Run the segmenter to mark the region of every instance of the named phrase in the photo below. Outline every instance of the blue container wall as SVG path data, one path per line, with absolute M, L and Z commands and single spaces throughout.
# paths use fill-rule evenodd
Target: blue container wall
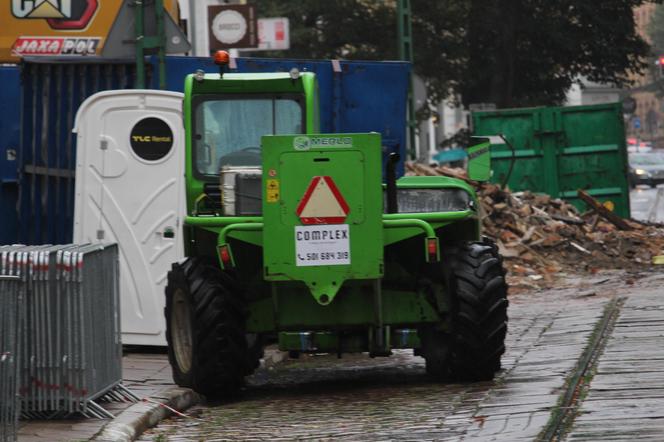
M 302 72 L 314 72 L 318 79 L 321 110 L 321 133 L 354 133 L 377 132 L 381 134 L 385 151 L 384 159 L 389 153 L 396 152 L 402 157 L 397 170 L 399 176 L 403 175 L 406 144 L 406 106 L 410 67 L 407 62 L 340 61 L 340 72 L 334 72 L 332 61 L 245 58 L 236 59 L 237 69 L 229 72 L 247 73 L 252 72 L 288 72 L 295 67 Z M 218 67 L 212 63 L 211 58 L 187 57 L 167 57 L 167 90 L 183 91 L 183 80 L 186 75 L 201 69 L 207 72 L 218 72 Z M 159 83 L 156 77 L 155 85 Z
M 133 88 L 136 67 L 131 63 L 90 62 L 79 59 L 69 61 L 37 60 L 25 61 L 21 66 L 21 137 L 19 157 L 19 213 L 18 242 L 30 244 L 55 244 L 72 242 L 73 233 L 74 187 L 76 152 L 76 138 L 72 131 L 77 110 L 84 100 L 95 93 L 104 90 Z
M 17 238 L 18 216 L 17 206 L 18 196 L 18 166 L 17 155 L 19 150 L 20 134 L 20 114 L 18 110 L 20 106 L 20 69 L 15 66 L 0 66 L 0 191 L 0 244 L 8 244 L 16 242 Z

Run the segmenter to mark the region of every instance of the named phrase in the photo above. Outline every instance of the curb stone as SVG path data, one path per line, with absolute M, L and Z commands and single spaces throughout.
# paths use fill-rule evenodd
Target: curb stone
M 101 442 L 131 442 L 141 435 L 146 430 L 156 425 L 162 420 L 174 414 L 171 410 L 161 405 L 161 403 L 176 410 L 182 411 L 200 402 L 201 397 L 191 389 L 175 387 L 163 391 L 148 398 L 157 403 L 142 401 L 132 405 L 117 416 L 103 427 L 91 440 Z
M 103 426 L 99 432 L 90 440 L 100 442 L 130 442 L 135 440 L 146 430 L 155 426 L 160 422 L 175 413 L 160 404 L 163 404 L 178 411 L 183 411 L 201 402 L 202 397 L 190 389 L 173 386 L 148 397 L 147 399 L 134 404 L 121 412 L 112 420 Z M 288 358 L 288 353 L 279 351 L 275 348 L 266 348 L 264 358 L 262 362 L 265 366 L 270 367 L 277 365 Z

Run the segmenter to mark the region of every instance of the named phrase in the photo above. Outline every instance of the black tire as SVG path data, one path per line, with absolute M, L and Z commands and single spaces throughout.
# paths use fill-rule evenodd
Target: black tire
M 451 337 L 448 333 L 438 330 L 434 327 L 427 327 L 419 330 L 418 334 L 420 338 L 422 347 L 420 354 L 424 357 L 425 361 L 426 373 L 433 378 L 440 381 L 446 381 L 451 380 L 450 364 L 451 352 Z
M 235 394 L 243 384 L 244 377 L 248 371 L 247 363 L 248 353 L 245 329 L 245 308 L 242 296 L 238 296 L 233 279 L 213 264 L 198 258 L 190 258 L 181 264 L 173 264 L 172 269 L 168 274 L 168 284 L 166 288 L 166 332 L 169 360 L 172 367 L 174 381 L 180 386 L 190 388 L 210 398 L 219 398 Z
M 451 309 L 449 333 L 426 328 L 421 334 L 422 342 L 422 354 L 426 359 L 427 373 L 437 378 L 446 380 L 473 381 L 491 380 L 500 368 L 500 359 L 505 350 L 504 342 L 507 329 L 507 287 L 501 257 L 496 246 L 488 240 L 449 245 L 442 247 L 442 259 L 439 269 L 442 268 L 446 290 L 449 295 Z
M 253 373 L 260 365 L 260 361 L 264 356 L 264 347 L 261 335 L 253 334 L 247 334 L 246 337 L 247 347 L 247 351 L 245 361 L 245 375 L 249 375 Z

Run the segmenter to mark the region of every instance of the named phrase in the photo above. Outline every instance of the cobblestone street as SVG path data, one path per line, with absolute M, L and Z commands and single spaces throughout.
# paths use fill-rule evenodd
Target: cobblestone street
M 555 422 L 561 399 L 607 307 L 626 292 L 606 278 L 598 277 L 564 289 L 511 296 L 509 331 L 502 370 L 493 382 L 470 384 L 432 384 L 425 375 L 423 359 L 404 351 L 384 360 L 352 355 L 341 359 L 330 356 L 316 356 L 287 361 L 270 368 L 262 367 L 249 381 L 243 397 L 235 402 L 200 406 L 190 412 L 193 417 L 167 420 L 141 437 L 141 441 L 290 440 L 317 439 L 384 440 L 534 440 Z M 586 401 L 580 404 L 573 402 L 568 408 L 580 406 L 581 414 L 575 422 L 572 417 L 552 440 L 572 429 L 570 439 L 604 440 L 622 406 L 631 398 L 630 410 L 637 409 L 633 419 L 624 418 L 630 432 L 612 434 L 654 436 L 662 431 L 664 402 L 662 391 L 662 369 L 657 367 L 664 355 L 655 342 L 661 342 L 664 319 L 657 295 L 662 280 L 651 276 L 640 283 L 638 292 L 630 293 L 600 361 L 596 378 L 591 382 Z M 641 385 L 638 379 L 643 372 L 658 385 Z M 633 341 L 642 349 L 630 356 L 626 349 L 633 348 Z M 658 430 L 635 432 L 640 425 Z M 644 353 L 655 358 L 641 361 L 638 355 Z M 628 380 L 623 373 L 632 373 L 633 379 Z M 594 372 L 593 366 L 589 365 L 588 374 Z M 633 385 L 628 390 L 625 381 Z M 610 401 L 607 408 L 602 400 Z

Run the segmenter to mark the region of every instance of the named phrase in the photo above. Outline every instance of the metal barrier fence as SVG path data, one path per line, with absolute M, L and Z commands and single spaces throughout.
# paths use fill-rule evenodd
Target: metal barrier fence
M 18 322 L 19 314 L 19 308 L 24 297 L 21 291 L 23 285 L 19 276 L 0 276 L 0 441 L 4 442 L 15 441 L 20 405 L 18 390 L 18 362 L 20 358 L 18 342 L 18 336 L 19 326 Z
M 119 269 L 117 245 L 90 245 L 28 246 L 0 246 L 0 275 L 18 276 L 26 299 L 19 306 L 17 318 L 19 324 L 18 347 L 22 350 L 18 362 L 19 393 L 21 401 L 21 413 L 24 417 L 55 418 L 77 412 L 90 417 L 106 418 L 114 416 L 95 402 L 99 399 L 116 400 L 137 400 L 135 396 L 121 386 L 122 372 L 121 364 L 122 352 L 119 315 Z

